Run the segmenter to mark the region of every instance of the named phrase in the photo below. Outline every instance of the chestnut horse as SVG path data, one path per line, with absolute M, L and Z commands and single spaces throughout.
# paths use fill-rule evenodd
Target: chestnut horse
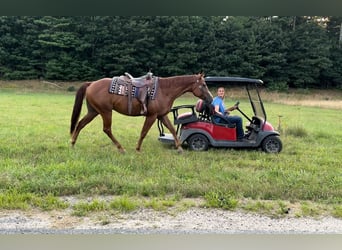
M 76 94 L 71 120 L 70 132 L 71 136 L 71 144 L 74 145 L 81 130 L 99 114 L 100 114 L 103 120 L 103 130 L 116 146 L 120 152 L 125 152 L 125 150 L 112 134 L 111 126 L 112 122 L 112 109 L 122 114 L 132 116 L 141 116 L 141 105 L 136 98 L 132 98 L 132 106 L 131 113 L 128 112 L 128 97 L 123 95 L 113 94 L 109 93 L 109 88 L 113 78 L 104 78 L 96 81 L 84 83 L 79 89 Z M 168 77 L 158 77 L 158 86 L 156 90 L 156 95 L 154 100 L 148 100 L 146 117 L 140 135 L 136 148 L 139 153 L 143 140 L 154 123 L 158 119 L 165 125 L 172 134 L 175 139 L 175 147 L 180 153 L 182 150 L 181 143 L 172 124 L 167 116 L 176 98 L 187 92 L 191 92 L 196 96 L 210 103 L 213 97 L 207 87 L 203 74 L 196 74 L 194 75 L 188 75 Z M 86 100 L 88 111 L 86 115 L 78 122 L 84 97 Z

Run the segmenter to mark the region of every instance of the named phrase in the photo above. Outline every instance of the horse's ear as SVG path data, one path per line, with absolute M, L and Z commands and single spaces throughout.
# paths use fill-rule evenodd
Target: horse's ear
M 205 74 L 202 70 L 199 74 L 202 76 L 200 77 L 205 77 Z

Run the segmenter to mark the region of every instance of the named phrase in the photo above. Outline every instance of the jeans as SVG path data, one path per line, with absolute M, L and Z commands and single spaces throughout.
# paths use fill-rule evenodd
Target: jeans
M 239 116 L 232 116 L 230 115 L 225 117 L 232 123 L 235 123 L 236 124 L 237 134 L 237 138 L 239 139 L 243 138 L 244 134 L 242 120 L 243 119 Z

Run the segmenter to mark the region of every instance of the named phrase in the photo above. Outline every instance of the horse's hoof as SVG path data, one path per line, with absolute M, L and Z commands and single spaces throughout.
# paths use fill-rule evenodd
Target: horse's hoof
M 119 148 L 119 152 L 123 154 L 127 153 L 126 152 L 126 150 L 122 148 Z
M 181 154 L 183 153 L 183 149 L 181 147 L 177 149 L 177 151 L 180 155 Z

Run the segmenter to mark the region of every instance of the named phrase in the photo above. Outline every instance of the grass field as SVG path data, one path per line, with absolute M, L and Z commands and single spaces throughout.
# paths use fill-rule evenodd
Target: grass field
M 179 154 L 171 147 L 163 145 L 157 140 L 158 132 L 156 125 L 151 129 L 142 146 L 142 153 L 136 153 L 135 149 L 144 117 L 132 118 L 113 113 L 113 133 L 126 149 L 127 154 L 120 154 L 102 131 L 102 121 L 99 116 L 81 132 L 74 149 L 69 146 L 69 135 L 70 117 L 74 99 L 74 92 L 67 92 L 64 85 L 58 87 L 47 84 L 40 88 L 30 86 L 19 90 L 16 83 L 6 84 L 0 82 L 0 209 L 26 209 L 37 208 L 45 210 L 66 208 L 72 206 L 60 198 L 66 196 L 95 197 L 91 203 L 80 203 L 73 206 L 75 214 L 81 215 L 90 210 L 121 209 L 129 210 L 141 206 L 153 207 L 157 209 L 182 203 L 185 198 L 203 198 L 202 206 L 229 209 L 241 209 L 279 216 L 286 215 L 289 208 L 296 209 L 296 216 L 315 216 L 327 214 L 342 218 L 342 153 L 341 92 L 303 93 L 280 94 L 263 92 L 269 120 L 277 129 L 281 115 L 280 127 L 283 150 L 280 154 L 268 154 L 255 150 L 211 149 L 206 152 L 193 152 L 185 150 L 183 154 Z M 232 90 L 228 97 L 232 104 L 239 98 L 241 110 L 250 115 L 250 106 L 238 90 Z M 176 100 L 175 104 L 196 103 L 196 98 L 188 94 Z M 109 204 L 104 203 L 96 198 L 104 196 L 113 197 Z M 84 104 L 83 114 L 86 108 Z

